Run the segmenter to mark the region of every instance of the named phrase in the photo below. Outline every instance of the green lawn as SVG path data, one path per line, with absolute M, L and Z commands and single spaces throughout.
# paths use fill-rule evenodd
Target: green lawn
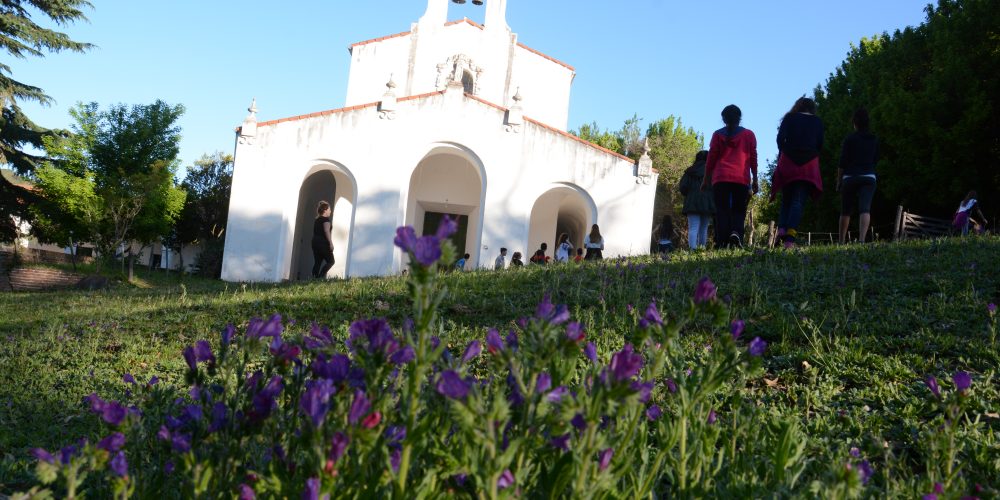
M 778 414 L 798 415 L 809 438 L 810 474 L 829 469 L 835 451 L 858 446 L 873 462 L 887 491 L 918 480 L 927 450 L 919 440 L 930 394 L 921 380 L 930 373 L 945 383 L 956 369 L 973 373 L 973 411 L 983 419 L 986 436 L 1000 430 L 998 385 L 993 376 L 1000 359 L 1000 349 L 991 333 L 987 304 L 1000 302 L 1000 238 L 978 238 L 840 247 L 814 247 L 797 251 L 733 251 L 673 254 L 667 261 L 650 258 L 599 265 L 572 265 L 501 272 L 452 273 L 446 277 L 451 294 L 444 304 L 444 340 L 457 354 L 471 338 L 483 338 L 488 327 L 504 328 L 522 316 L 530 315 L 543 293 L 550 292 L 554 301 L 568 304 L 573 317 L 587 325 L 588 335 L 604 353 L 622 347 L 623 335 L 654 298 L 667 315 L 686 307 L 699 278 L 708 275 L 731 304 L 733 317 L 747 320 L 746 337 L 760 336 L 770 343 L 764 358 L 767 379 L 746 388 L 745 395 Z M 410 310 L 405 281 L 399 277 L 270 285 L 225 283 L 138 272 L 145 288 L 121 285 L 109 291 L 16 294 L 0 293 L 0 494 L 24 487 L 32 464 L 26 451 L 35 445 L 52 449 L 82 437 L 97 438 L 98 424 L 80 399 L 95 391 L 106 397 L 122 397 L 126 388 L 121 375 L 131 373 L 143 381 L 155 374 L 167 383 L 181 383 L 185 366 L 179 351 L 200 338 L 216 339 L 225 323 L 244 325 L 249 318 L 279 313 L 302 329 L 314 321 L 329 326 L 342 339 L 352 319 L 383 315 L 397 328 Z M 964 447 L 965 474 L 987 487 L 1000 478 L 1000 445 L 987 439 Z M 693 352 L 704 349 L 713 334 L 706 324 L 685 333 L 685 345 Z

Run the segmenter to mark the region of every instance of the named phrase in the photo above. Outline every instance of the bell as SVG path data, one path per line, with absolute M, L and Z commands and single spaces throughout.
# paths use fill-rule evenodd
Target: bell
M 452 0 L 453 3 L 460 4 L 464 4 L 467 2 L 464 0 Z
M 473 4 L 478 6 L 483 5 L 483 0 L 472 0 L 472 2 Z

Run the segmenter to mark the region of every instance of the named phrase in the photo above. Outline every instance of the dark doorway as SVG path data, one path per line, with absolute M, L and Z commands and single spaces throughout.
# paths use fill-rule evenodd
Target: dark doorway
M 449 239 L 456 248 L 457 254 L 460 257 L 466 253 L 466 240 L 468 225 L 468 216 L 456 214 L 446 214 L 458 223 L 458 230 Z M 423 236 L 435 234 L 445 213 L 427 211 L 424 216 L 423 231 Z

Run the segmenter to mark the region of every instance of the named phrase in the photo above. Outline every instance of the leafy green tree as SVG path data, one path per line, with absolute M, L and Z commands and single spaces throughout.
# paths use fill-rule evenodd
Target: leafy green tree
M 602 130 L 596 122 L 581 125 L 579 129 L 570 131 L 570 133 L 587 141 L 604 148 L 617 153 L 621 153 L 623 149 L 621 138 L 614 132 Z
M 703 148 L 704 137 L 690 127 L 685 128 L 680 118 L 671 115 L 666 118 L 652 123 L 648 126 L 645 137 L 648 141 L 651 157 L 658 176 L 653 218 L 654 224 L 658 224 L 664 215 L 672 215 L 675 228 L 681 229 L 687 225 L 680 215 L 684 200 L 676 189 L 685 169 L 692 164 L 698 151 Z
M 881 158 L 877 168 L 879 182 L 872 223 L 890 228 L 897 204 L 924 215 L 950 216 L 968 190 L 976 188 L 988 214 L 995 213 L 1000 190 L 1000 98 L 1000 46 L 997 41 L 1000 12 L 994 0 L 938 0 L 937 5 L 926 8 L 926 19 L 920 26 L 864 39 L 850 49 L 846 59 L 815 93 L 820 115 L 827 127 L 827 142 L 821 155 L 825 185 L 832 187 L 842 139 L 852 130 L 850 118 L 856 108 L 865 107 L 870 111 L 872 130 L 880 139 Z M 835 228 L 838 197 L 830 189 L 809 215 L 817 226 Z
M 184 110 L 182 105 L 171 106 L 157 100 L 151 105 L 115 105 L 101 112 L 95 104 L 78 104 L 71 113 L 75 122 L 72 135 L 47 137 L 43 142 L 50 161 L 36 171 L 39 189 L 45 201 L 34 209 L 40 238 L 65 244 L 70 236 L 93 243 L 103 258 L 111 257 L 122 243 L 137 241 L 146 244 L 168 234 L 184 206 L 185 192 L 174 184 L 180 135 L 176 122 Z
M 43 57 L 46 52 L 60 52 L 66 50 L 81 52 L 91 48 L 90 44 L 73 41 L 66 34 L 40 26 L 33 18 L 43 16 L 60 27 L 86 18 L 80 9 L 92 5 L 85 0 L 4 0 L 0 5 L 0 46 L 11 58 Z M 0 63 L 0 165 L 7 165 L 20 175 L 30 175 L 43 159 L 23 150 L 26 146 L 42 148 L 44 138 L 59 136 L 61 132 L 46 129 L 35 124 L 22 111 L 18 102 L 33 101 L 47 106 L 53 101 L 42 89 L 13 79 L 10 66 Z M 8 181 L 4 176 L 0 176 L 0 241 L 11 241 L 15 236 L 12 216 L 25 220 L 30 216 L 27 207 L 39 201 L 37 195 L 31 190 Z
M 197 262 L 198 273 L 210 277 L 220 277 L 224 241 L 223 237 L 228 218 L 228 211 L 234 158 L 230 155 L 217 152 L 212 155 L 204 155 L 190 167 L 181 186 L 187 194 L 183 210 L 169 239 L 169 246 L 182 255 L 183 246 L 197 245 L 201 247 Z

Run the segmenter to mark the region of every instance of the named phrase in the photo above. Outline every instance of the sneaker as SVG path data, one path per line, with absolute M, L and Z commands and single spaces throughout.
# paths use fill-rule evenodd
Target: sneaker
M 738 233 L 734 231 L 729 237 L 729 245 L 734 248 L 742 248 L 742 244 L 741 239 Z

